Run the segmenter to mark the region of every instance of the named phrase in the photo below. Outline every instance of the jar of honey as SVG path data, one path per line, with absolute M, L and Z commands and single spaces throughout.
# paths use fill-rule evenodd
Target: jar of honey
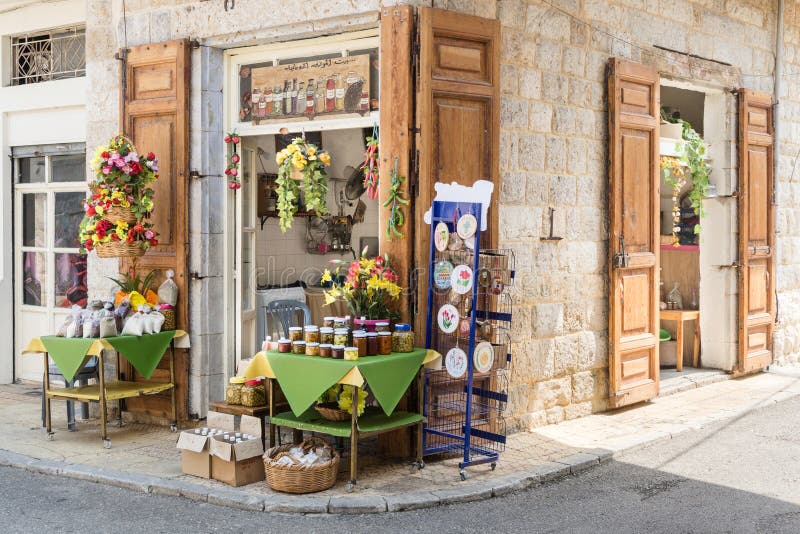
M 378 354 L 378 332 L 368 332 L 367 335 L 367 356 L 374 356 Z
M 378 343 L 378 353 L 382 355 L 387 355 L 391 354 L 392 350 L 392 333 L 387 331 L 382 331 L 384 332 L 379 332 L 377 337 Z
M 353 331 L 353 346 L 358 349 L 358 356 L 362 357 L 367 355 L 367 336 L 366 332 L 362 331 Z

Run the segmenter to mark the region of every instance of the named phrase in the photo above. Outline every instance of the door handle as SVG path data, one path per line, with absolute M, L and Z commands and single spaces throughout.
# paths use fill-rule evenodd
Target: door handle
M 620 243 L 620 252 L 616 253 L 613 258 L 613 268 L 627 268 L 629 265 L 629 261 L 630 257 L 625 250 L 625 246 L 624 237 L 621 235 L 619 239 Z

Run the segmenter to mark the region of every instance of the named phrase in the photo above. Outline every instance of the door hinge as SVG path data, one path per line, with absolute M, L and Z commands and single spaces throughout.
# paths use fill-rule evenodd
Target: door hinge
M 613 268 L 628 268 L 630 256 L 625 252 L 625 247 L 624 236 L 620 236 L 619 241 L 620 251 L 614 254 L 613 259 Z
M 736 261 L 735 261 L 730 264 L 726 265 L 714 265 L 715 268 L 720 269 L 739 269 L 743 266 L 740 262 Z

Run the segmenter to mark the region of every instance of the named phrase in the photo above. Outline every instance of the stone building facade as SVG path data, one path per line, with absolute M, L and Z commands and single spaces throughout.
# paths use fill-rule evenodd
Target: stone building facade
M 777 192 L 777 294 L 779 311 L 774 344 L 776 362 L 795 363 L 800 356 L 800 215 L 800 174 L 794 171 L 800 139 L 800 0 L 785 1 L 783 40 L 778 44 L 778 0 L 434 0 L 432 6 L 500 20 L 502 26 L 499 214 L 501 245 L 515 248 L 518 280 L 515 290 L 514 351 L 508 416 L 514 428 L 523 429 L 573 418 L 608 408 L 608 214 L 607 209 L 608 115 L 606 66 L 610 57 L 620 57 L 657 67 L 663 76 L 726 90 L 741 87 L 774 93 L 776 67 L 783 70 L 780 86 Z M 133 0 L 121 1 L 87 0 L 87 147 L 97 146 L 119 129 L 119 65 L 114 55 L 121 47 L 188 37 L 202 44 L 192 52 L 190 168 L 204 175 L 218 175 L 222 169 L 223 49 L 233 47 L 296 39 L 376 27 L 381 1 L 309 0 L 285 9 L 283 1 L 237 0 L 234 10 L 224 11 L 220 2 L 189 0 Z M 224 181 L 214 177 L 192 180 L 190 187 L 190 270 L 203 276 L 190 282 L 190 320 L 192 339 L 190 374 L 190 413 L 204 415 L 207 401 L 220 398 L 225 371 L 222 366 L 223 334 L 220 321 L 223 285 L 223 259 L 215 252 L 224 238 L 223 201 L 227 192 Z M 731 118 L 719 145 L 720 191 L 736 182 L 735 123 Z M 92 291 L 103 295 L 110 289 L 105 275 L 116 273 L 116 261 L 91 258 Z M 550 231 L 550 207 L 555 209 L 553 232 L 565 238 L 557 243 L 539 240 Z M 724 109 L 735 110 L 735 96 L 726 92 Z M 777 44 L 783 48 L 782 64 L 776 65 Z

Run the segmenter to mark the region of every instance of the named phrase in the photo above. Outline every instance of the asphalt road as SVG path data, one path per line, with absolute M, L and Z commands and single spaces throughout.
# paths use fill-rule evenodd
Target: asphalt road
M 154 533 L 159 532 L 316 532 L 333 533 L 356 532 L 481 532 L 588 532 L 595 533 L 759 532 L 800 532 L 800 397 L 645 448 L 578 476 L 502 498 L 475 503 L 410 512 L 368 516 L 296 516 L 243 512 L 180 499 L 144 494 L 76 480 L 34 474 L 0 467 L 0 529 L 4 532 Z

